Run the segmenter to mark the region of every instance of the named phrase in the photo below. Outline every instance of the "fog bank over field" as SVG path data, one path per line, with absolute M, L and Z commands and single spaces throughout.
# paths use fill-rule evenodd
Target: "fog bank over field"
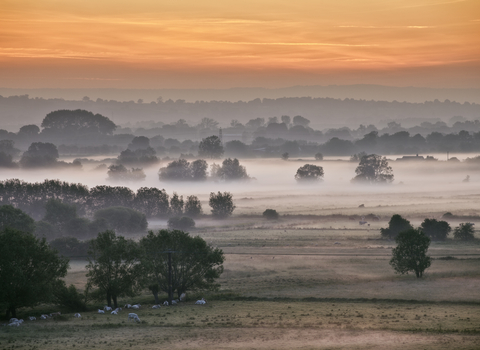
M 244 182 L 217 182 L 213 181 L 197 182 L 172 182 L 158 181 L 158 166 L 143 169 L 146 175 L 145 181 L 135 182 L 108 182 L 106 172 L 92 171 L 93 165 L 85 165 L 82 171 L 66 171 L 38 170 L 34 171 L 16 170 L 2 170 L 2 179 L 17 178 L 31 182 L 56 179 L 73 183 L 83 183 L 91 188 L 97 185 L 126 186 L 135 191 L 141 187 L 155 187 L 165 190 L 170 196 L 175 192 L 182 196 L 197 195 L 202 202 L 204 213 L 210 214 L 208 199 L 210 192 L 225 191 L 232 192 L 235 206 L 234 216 L 245 214 L 260 215 L 267 208 L 276 209 L 280 214 L 303 215 L 329 215 L 333 214 L 356 215 L 373 214 L 387 216 L 397 213 L 415 216 L 420 213 L 426 213 L 438 217 L 448 211 L 464 215 L 479 215 L 480 211 L 475 204 L 480 197 L 480 178 L 477 167 L 463 163 L 454 163 L 441 161 L 423 162 L 390 162 L 395 176 L 394 183 L 387 185 L 360 185 L 351 183 L 358 163 L 354 162 L 336 160 L 332 158 L 321 161 L 310 159 L 284 161 L 279 159 L 252 159 L 242 160 L 241 164 L 245 166 L 249 175 L 255 179 Z M 323 167 L 325 174 L 323 181 L 301 184 L 294 179 L 297 169 L 307 163 Z M 469 182 L 462 182 L 469 175 Z M 458 155 L 462 160 L 466 155 Z M 366 208 L 358 208 L 363 204 Z

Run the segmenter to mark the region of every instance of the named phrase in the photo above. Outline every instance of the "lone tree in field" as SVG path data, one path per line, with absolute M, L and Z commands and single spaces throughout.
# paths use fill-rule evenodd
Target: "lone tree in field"
M 396 239 L 397 247 L 392 250 L 392 257 L 389 264 L 394 268 L 395 273 L 403 274 L 407 274 L 410 272 L 414 272 L 417 278 L 422 277 L 423 273 L 431 264 L 431 258 L 426 255 L 430 242 L 430 238 L 425 235 L 420 229 L 411 229 L 400 233 L 399 233 Z
M 387 158 L 374 154 L 369 155 L 365 155 L 361 157 L 359 165 L 355 171 L 357 175 L 351 180 L 354 182 L 361 182 L 373 184 L 382 183 L 389 183 L 393 181 L 394 177 L 392 169 L 388 164 Z
M 98 234 L 96 239 L 91 240 L 87 268 L 88 287 L 97 287 L 96 295 L 98 299 L 102 299 L 107 301 L 108 306 L 112 306 L 112 299 L 114 308 L 118 308 L 118 297 L 126 296 L 133 297 L 141 289 L 139 282 L 140 272 L 139 259 L 140 253 L 137 245 L 133 240 L 128 240 L 121 236 L 116 236 L 114 231 L 106 231 Z
M 199 145 L 199 154 L 198 152 L 199 157 L 204 157 L 213 159 L 222 157 L 224 153 L 224 149 L 221 141 L 218 136 L 213 135 L 202 140 Z
M 408 220 L 407 220 L 398 214 L 394 214 L 391 218 L 389 222 L 389 227 L 387 228 L 382 228 L 380 229 L 382 237 L 392 239 L 397 237 L 397 236 L 400 232 L 408 230 L 413 229 L 413 227 Z
M 421 230 L 431 239 L 435 241 L 442 241 L 446 239 L 448 235 L 451 230 L 449 223 L 445 221 L 438 221 L 435 219 L 430 219 L 426 218 L 421 225 Z
M 459 226 L 454 229 L 454 238 L 460 240 L 466 241 L 473 240 L 474 238 L 474 229 L 473 227 L 474 223 L 460 223 Z
M 172 281 L 172 293 L 177 293 L 178 297 L 184 292 L 192 290 L 216 290 L 219 286 L 215 281 L 223 271 L 224 256 L 221 249 L 210 247 L 200 236 L 192 237 L 187 233 L 177 230 L 161 230 L 156 233 L 149 231 L 148 235 L 140 240 L 142 251 L 142 267 L 145 272 L 143 284 L 148 286 L 155 298 L 155 303 L 159 304 L 158 291 L 169 292 L 168 273 L 168 252 L 171 251 Z
M 219 218 L 225 218 L 231 215 L 236 207 L 233 203 L 232 194 L 228 192 L 221 193 L 219 190 L 217 194 L 213 192 L 210 193 L 209 205 L 211 206 L 212 216 Z
M 277 220 L 279 217 L 279 215 L 277 211 L 273 209 L 267 209 L 263 212 L 262 216 L 269 220 Z
M 323 176 L 324 176 L 324 172 L 322 167 L 310 164 L 305 164 L 305 165 L 299 168 L 298 169 L 295 175 L 295 179 L 300 182 L 305 181 L 315 181 L 322 180 Z
M 0 231 L 0 306 L 6 310 L 6 318 L 17 317 L 16 310 L 21 307 L 33 307 L 39 304 L 53 301 L 53 293 L 57 286 L 62 283 L 59 279 L 66 276 L 68 267 L 68 259 L 58 256 L 57 252 L 49 246 L 45 239 L 38 239 L 32 234 L 9 228 Z

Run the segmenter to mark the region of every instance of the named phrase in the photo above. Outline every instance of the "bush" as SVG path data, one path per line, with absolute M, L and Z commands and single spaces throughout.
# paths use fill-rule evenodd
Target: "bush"
M 195 225 L 195 221 L 191 218 L 187 217 L 183 216 L 185 217 L 174 217 L 169 219 L 168 222 L 168 227 L 171 229 L 186 230 L 194 227 Z
M 399 233 L 404 231 L 413 229 L 413 227 L 408 220 L 404 219 L 404 218 L 397 214 L 393 215 L 389 222 L 389 227 L 387 228 L 382 228 L 380 229 L 382 237 L 393 239 L 396 238 Z
M 192 195 L 187 197 L 187 201 L 185 202 L 184 211 L 185 215 L 189 216 L 190 217 L 196 217 L 202 214 L 202 208 L 201 203 L 197 196 Z
M 421 225 L 421 229 L 430 239 L 435 240 L 445 240 L 451 230 L 449 223 L 445 221 L 438 221 L 435 219 L 428 219 L 428 218 L 423 221 Z
M 85 296 L 81 293 L 79 293 L 73 284 L 67 288 L 63 280 L 62 283 L 55 289 L 54 296 L 56 304 L 72 312 L 86 311 L 87 309 L 85 302 Z
M 305 165 L 299 168 L 298 169 L 296 174 L 295 175 L 295 179 L 298 181 L 317 181 L 322 179 L 324 175 L 324 172 L 322 167 L 314 165 L 309 164 L 305 164 Z
M 262 215 L 267 219 L 272 220 L 277 220 L 279 217 L 279 215 L 276 210 L 272 209 L 266 209 L 263 213 Z
M 321 153 L 316 153 L 315 156 L 315 160 L 319 160 L 319 161 L 323 160 L 323 154 Z

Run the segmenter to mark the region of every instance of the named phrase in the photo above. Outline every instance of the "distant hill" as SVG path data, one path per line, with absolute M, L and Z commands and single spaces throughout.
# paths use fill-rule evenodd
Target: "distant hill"
M 249 101 L 258 98 L 304 97 L 308 96 L 315 98 L 321 97 L 343 99 L 348 98 L 381 101 L 416 102 L 433 101 L 437 99 L 441 101 L 448 100 L 462 103 L 467 102 L 480 104 L 480 89 L 440 88 L 400 87 L 373 85 L 337 85 L 317 86 L 297 86 L 273 89 L 261 88 L 202 89 L 113 89 L 109 88 L 101 89 L 22 89 L 0 88 L 0 95 L 5 97 L 17 95 L 28 95 L 33 98 L 37 97 L 47 99 L 60 98 L 68 100 L 80 100 L 86 96 L 93 100 L 100 98 L 105 100 L 130 101 L 136 101 L 141 98 L 146 102 L 156 101 L 161 96 L 164 101 L 171 99 L 175 101 L 181 99 L 187 102 L 204 101 L 226 101 L 235 102 L 240 100 Z

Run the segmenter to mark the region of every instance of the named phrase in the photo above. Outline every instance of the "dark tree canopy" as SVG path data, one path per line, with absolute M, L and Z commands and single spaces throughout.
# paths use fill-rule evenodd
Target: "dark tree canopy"
M 250 178 L 248 175 L 244 166 L 240 165 L 239 160 L 235 158 L 236 159 L 227 158 L 222 162 L 222 166 L 218 167 L 215 171 L 215 174 L 212 174 L 212 176 L 226 181 L 243 180 L 249 180 Z
M 219 190 L 217 194 L 213 192 L 210 193 L 209 204 L 211 206 L 212 216 L 219 218 L 225 218 L 231 215 L 236 206 L 233 203 L 232 194 L 228 192 L 221 193 Z
M 15 208 L 11 205 L 4 205 L 0 207 L 0 231 L 1 231 L 7 228 L 13 229 L 24 232 L 31 233 L 35 232 L 35 221 L 29 216 L 21 210 Z
M 298 115 L 293 118 L 293 124 L 295 125 L 299 125 L 307 127 L 309 125 L 310 121 L 310 120 L 299 115 Z
M 132 209 L 124 207 L 110 207 L 104 209 L 98 210 L 94 215 L 95 220 L 104 219 L 107 225 L 110 230 L 115 230 L 122 233 L 129 233 L 142 232 L 146 231 L 148 225 L 145 214 L 144 214 Z
M 149 285 L 158 303 L 158 290 L 168 293 L 168 251 L 174 251 L 171 255 L 173 276 L 172 275 L 173 292 L 179 296 L 186 291 L 195 290 L 216 290 L 219 286 L 215 281 L 220 276 L 223 271 L 224 256 L 222 250 L 210 247 L 200 236 L 192 237 L 186 232 L 175 230 L 161 230 L 156 233 L 149 231 L 148 235 L 141 240 L 140 244 L 144 253 L 142 257 L 142 264 L 147 274 L 144 284 Z
M 33 125 L 28 125 L 22 126 L 19 130 L 18 134 L 19 136 L 32 137 L 38 135 L 40 132 L 40 128 L 36 125 L 35 125 L 31 124 Z
M 305 164 L 305 165 L 299 168 L 298 169 L 295 175 L 295 179 L 298 181 L 315 181 L 322 180 L 323 176 L 324 176 L 324 172 L 322 167 L 310 164 Z
M 141 181 L 145 180 L 146 176 L 142 168 L 135 168 L 127 169 L 124 165 L 120 164 L 121 165 L 117 165 L 112 164 L 108 168 L 107 176 L 109 181 L 116 182 Z
M 377 183 L 389 183 L 393 181 L 394 177 L 392 169 L 388 164 L 386 157 L 378 156 L 380 155 L 371 154 L 362 157 L 359 164 L 355 171 L 357 176 L 352 179 L 352 181 L 357 182 L 362 182 L 374 184 Z
M 53 292 L 60 282 L 59 279 L 66 276 L 68 267 L 68 259 L 58 256 L 57 252 L 49 247 L 45 239 L 38 239 L 32 234 L 6 228 L 0 232 L 0 279 L 1 283 L 0 294 L 0 305 L 5 306 L 8 319 L 10 313 L 16 318 L 16 310 L 21 307 L 32 307 L 44 302 L 51 302 Z
M 191 163 L 184 159 L 179 159 L 169 163 L 166 167 L 162 167 L 159 171 L 159 179 L 162 181 L 201 181 L 207 179 L 207 171 L 208 165 L 206 161 L 201 159 L 196 160 Z
M 435 219 L 430 219 L 426 218 L 421 224 L 421 229 L 430 239 L 435 241 L 439 240 L 445 240 L 451 230 L 449 223 L 445 221 L 438 221 Z
M 202 140 L 199 145 L 199 157 L 204 157 L 213 159 L 222 157 L 224 151 L 222 143 L 219 137 L 214 135 L 213 135 Z
M 174 192 L 171 199 L 170 200 L 170 210 L 172 215 L 177 216 L 178 216 L 183 214 L 183 210 L 184 204 L 183 196 L 178 196 L 177 192 Z
M 192 195 L 187 197 L 184 208 L 184 214 L 190 217 L 194 218 L 202 214 L 202 206 L 200 201 L 197 196 Z
M 28 150 L 24 152 L 20 161 L 21 165 L 26 168 L 45 167 L 49 167 L 54 166 L 57 162 L 59 155 L 57 148 L 53 143 L 34 142 L 29 146 Z
M 106 231 L 98 234 L 96 239 L 91 240 L 89 254 L 87 269 L 88 286 L 98 287 L 98 296 L 107 301 L 108 306 L 112 306 L 112 300 L 114 309 L 118 307 L 118 297 L 127 296 L 131 297 L 137 294 L 141 288 L 139 283 L 140 275 L 139 257 L 140 253 L 137 245 L 133 240 L 128 240 L 121 236 L 116 236 L 114 231 Z
M 460 240 L 468 241 L 474 239 L 474 226 L 473 228 L 474 223 L 470 223 L 466 222 L 468 223 L 460 223 L 459 226 L 454 229 L 454 238 Z
M 382 237 L 393 239 L 397 237 L 397 236 L 400 232 L 413 229 L 413 227 L 408 220 L 404 219 L 401 215 L 397 214 L 396 214 L 391 217 L 391 218 L 389 222 L 389 227 L 387 228 L 382 228 L 380 229 Z
M 64 135 L 73 135 L 92 134 L 111 135 L 116 128 L 116 126 L 110 119 L 99 114 L 94 114 L 91 112 L 84 110 L 76 109 L 78 110 L 59 110 L 49 113 L 43 120 L 41 126 L 49 131 L 57 133 L 61 133 Z
M 394 268 L 395 272 L 401 274 L 407 274 L 410 272 L 414 272 L 417 278 L 421 278 L 426 268 L 430 267 L 431 263 L 431 258 L 426 255 L 430 242 L 430 239 L 419 229 L 410 229 L 405 231 L 400 232 L 396 238 L 397 247 L 392 250 L 392 257 L 389 264 Z
M 157 217 L 162 216 L 168 214 L 169 210 L 169 196 L 164 189 L 160 190 L 158 188 L 154 188 L 140 187 L 137 191 L 134 201 L 134 208 L 139 211 L 143 213 L 148 217 Z

